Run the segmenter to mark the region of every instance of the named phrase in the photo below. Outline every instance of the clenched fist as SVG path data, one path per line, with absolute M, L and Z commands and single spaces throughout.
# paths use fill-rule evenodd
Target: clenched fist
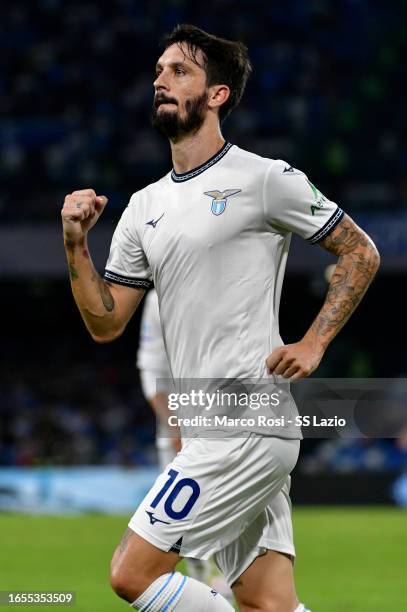
M 85 189 L 72 192 L 72 194 L 66 195 L 63 207 L 61 213 L 63 225 L 64 237 L 65 241 L 70 241 L 76 243 L 81 242 L 88 232 L 96 223 L 108 201 L 105 196 L 97 196 L 93 189 Z

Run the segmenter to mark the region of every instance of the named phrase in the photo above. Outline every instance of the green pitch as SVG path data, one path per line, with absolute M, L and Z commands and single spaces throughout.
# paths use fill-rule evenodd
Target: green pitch
M 397 612 L 407 609 L 407 513 L 394 508 L 300 508 L 295 510 L 294 523 L 298 560 L 296 564 L 296 581 L 301 600 L 315 612 Z M 57 607 L 60 611 L 70 609 L 78 612 L 121 611 L 130 609 L 112 593 L 108 584 L 108 567 L 111 554 L 126 526 L 126 517 L 84 516 L 72 518 L 0 515 L 0 590 L 19 590 L 76 591 L 77 602 L 74 607 Z M 52 610 L 52 607 L 38 606 L 34 608 L 17 606 L 0 606 L 0 611 L 25 610 Z

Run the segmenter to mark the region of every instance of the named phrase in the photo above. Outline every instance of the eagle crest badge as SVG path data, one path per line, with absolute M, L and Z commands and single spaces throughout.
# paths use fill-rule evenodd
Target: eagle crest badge
M 227 198 L 240 192 L 241 192 L 241 189 L 227 189 L 222 192 L 218 190 L 204 192 L 205 195 L 212 197 L 211 210 L 212 213 L 217 216 L 221 215 L 225 211 L 227 200 Z

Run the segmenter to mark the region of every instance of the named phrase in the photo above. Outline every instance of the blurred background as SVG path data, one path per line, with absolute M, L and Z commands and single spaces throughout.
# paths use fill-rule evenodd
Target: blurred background
M 117 1 L 15 0 L 1 7 L 0 56 L 0 288 L 1 292 L 0 447 L 0 509 L 39 512 L 131 512 L 157 472 L 154 439 L 154 418 L 143 397 L 135 365 L 141 312 L 137 312 L 124 336 L 112 345 L 95 345 L 87 334 L 71 297 L 61 236 L 60 210 L 66 193 L 89 186 L 109 197 L 109 204 L 89 240 L 96 267 L 102 272 L 114 228 L 132 193 L 159 178 L 171 168 L 168 144 L 151 129 L 149 119 L 155 61 L 160 54 L 159 39 L 177 23 L 189 22 L 218 35 L 246 42 L 254 68 L 243 102 L 224 125 L 224 137 L 241 147 L 271 158 L 282 158 L 306 172 L 314 184 L 349 213 L 374 238 L 382 257 L 382 267 L 363 304 L 330 347 L 317 373 L 318 377 L 407 377 L 406 327 L 407 235 L 407 171 L 405 71 L 407 2 L 368 0 L 292 0 L 288 2 L 223 0 L 195 3 L 185 0 Z M 293 485 L 293 502 L 308 504 L 407 504 L 407 432 L 397 440 L 305 440 Z M 281 306 L 281 331 L 284 342 L 298 341 L 316 314 L 326 292 L 330 257 L 319 248 L 295 239 L 290 257 Z
M 255 68 L 241 105 L 224 125 L 225 139 L 261 155 L 283 159 L 305 171 L 322 192 L 343 207 L 373 237 L 382 255 L 382 267 L 364 302 L 328 350 L 317 377 L 407 377 L 407 359 L 405 326 L 407 265 L 407 170 L 405 74 L 407 1 L 366 0 L 293 0 L 289 2 L 222 0 L 201 3 L 184 0 L 118 0 L 114 2 L 57 0 L 15 0 L 2 4 L 0 39 L 0 285 L 1 295 L 0 444 L 0 506 L 1 510 L 73 514 L 85 511 L 128 514 L 136 506 L 157 472 L 153 416 L 143 397 L 135 364 L 141 312 L 137 312 L 123 337 L 111 345 L 95 345 L 86 332 L 71 296 L 62 243 L 60 211 L 66 193 L 89 186 L 109 197 L 109 204 L 90 238 L 91 251 L 99 272 L 103 271 L 113 230 L 132 193 L 165 174 L 171 167 L 168 144 L 151 129 L 149 119 L 155 61 L 160 54 L 159 39 L 177 23 L 190 22 L 221 36 L 245 41 Z M 394 440 L 305 440 L 293 484 L 293 501 L 298 504 L 407 504 L 407 433 Z M 318 247 L 294 239 L 281 304 L 281 332 L 285 343 L 299 340 L 316 314 L 325 295 L 331 258 Z M 332 590 L 320 610 L 373 610 L 380 597 L 370 600 L 370 608 L 342 603 L 328 608 Z M 385 598 L 379 610 L 403 609 Z M 299 530 L 312 528 L 297 514 Z M 7 585 L 17 584 L 11 571 Z

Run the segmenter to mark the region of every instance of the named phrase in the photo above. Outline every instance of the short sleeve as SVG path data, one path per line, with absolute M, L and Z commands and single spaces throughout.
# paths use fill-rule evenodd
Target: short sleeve
M 129 204 L 123 213 L 114 233 L 111 244 L 110 251 L 104 275 L 105 280 L 114 283 L 131 287 L 148 289 L 153 286 L 151 271 L 138 237 L 135 218 L 135 196 L 133 196 Z
M 345 212 L 333 202 L 327 198 L 312 184 L 304 173 L 281 160 L 275 160 L 269 167 L 265 177 L 263 198 L 266 218 L 268 223 L 274 227 L 298 234 L 312 244 L 319 242 L 327 236 L 343 218 Z

